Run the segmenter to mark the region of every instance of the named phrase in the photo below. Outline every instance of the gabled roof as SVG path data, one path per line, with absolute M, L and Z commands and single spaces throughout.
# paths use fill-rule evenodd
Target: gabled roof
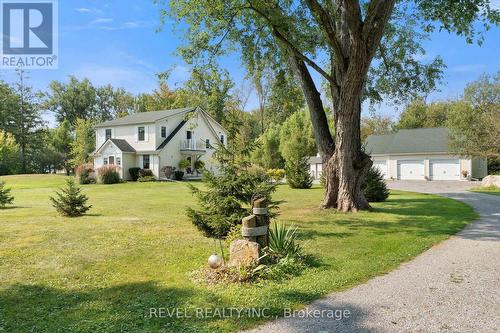
M 145 112 L 133 113 L 122 118 L 118 118 L 95 125 L 95 127 L 104 127 L 122 125 L 130 125 L 142 123 L 151 123 L 155 122 L 164 118 L 170 117 L 194 111 L 197 107 L 191 107 L 185 108 L 168 110 Z
M 113 143 L 115 146 L 123 152 L 129 152 L 133 153 L 137 151 L 127 142 L 128 141 L 121 139 L 111 138 L 107 140 L 94 152 L 96 153 L 98 152 L 109 142 Z
M 393 134 L 381 135 L 370 135 L 366 141 L 365 149 L 368 154 L 397 154 L 408 153 L 412 154 L 425 153 L 446 153 L 449 151 L 448 144 L 448 130 L 445 128 L 421 128 L 419 129 L 403 129 Z
M 182 120 L 177 126 L 167 137 L 158 147 L 157 150 L 160 150 L 164 148 L 171 140 L 177 133 L 185 124 L 187 122 L 186 120 Z

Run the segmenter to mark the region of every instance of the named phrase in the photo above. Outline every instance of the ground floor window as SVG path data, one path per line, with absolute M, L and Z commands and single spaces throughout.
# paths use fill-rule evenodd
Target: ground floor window
M 116 163 L 119 167 L 121 164 L 121 158 L 120 157 L 116 157 Z
M 148 155 L 143 155 L 143 169 L 150 169 L 150 156 Z
M 105 157 L 103 159 L 103 164 L 106 165 L 108 164 L 108 159 L 109 158 Z
M 114 165 L 115 163 L 114 156 L 109 156 L 108 158 L 108 162 L 110 165 Z

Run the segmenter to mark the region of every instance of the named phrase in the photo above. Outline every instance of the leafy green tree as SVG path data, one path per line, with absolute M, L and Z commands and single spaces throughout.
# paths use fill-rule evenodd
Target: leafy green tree
M 54 147 L 55 151 L 59 152 L 63 158 L 63 166 L 66 171 L 67 175 L 69 175 L 73 167 L 71 156 L 72 144 L 74 140 L 71 129 L 71 125 L 69 120 L 64 120 L 57 128 L 52 131 L 51 144 Z
M 271 125 L 258 140 L 259 144 L 252 154 L 252 161 L 256 163 L 266 169 L 280 169 L 284 168 L 284 160 L 280 152 L 281 128 L 279 125 Z
M 56 209 L 61 215 L 69 217 L 76 217 L 84 214 L 92 207 L 86 205 L 88 198 L 85 194 L 81 192 L 81 188 L 76 184 L 73 178 L 69 178 L 66 182 L 66 187 L 61 188 L 60 190 L 55 193 L 55 197 L 50 197 L 50 199 Z
M 190 98 L 195 100 L 197 105 L 202 107 L 218 122 L 224 124 L 225 122 L 225 113 L 227 106 L 231 99 L 230 90 L 233 88 L 234 84 L 230 78 L 227 70 L 223 70 L 212 64 L 205 66 L 193 67 L 190 79 L 185 83 L 184 93 L 189 94 Z
M 55 112 L 57 121 L 61 124 L 64 120 L 68 120 L 73 127 L 77 119 L 90 119 L 99 118 L 100 116 L 96 110 L 96 90 L 88 79 L 78 80 L 75 76 L 70 76 L 68 82 L 64 83 L 56 81 L 52 81 L 49 86 L 50 92 L 46 94 L 45 106 L 50 110 Z
M 492 7 L 489 0 L 458 1 L 454 0 L 416 0 L 408 2 L 391 0 L 325 1 L 312 0 L 298 1 L 226 0 L 173 0 L 168 3 L 168 8 L 161 8 L 161 14 L 186 23 L 185 45 L 179 47 L 179 52 L 187 62 L 209 62 L 236 50 L 242 53 L 242 60 L 247 62 L 256 51 L 270 64 L 278 68 L 283 64 L 287 64 L 298 80 L 310 112 L 317 147 L 325 163 L 327 186 L 323 207 L 335 207 L 342 211 L 356 211 L 370 207 L 360 188 L 372 163 L 370 157 L 362 151 L 360 129 L 361 107 L 364 97 L 380 101 L 383 97 L 403 99 L 429 93 L 442 76 L 443 61 L 438 58 L 424 64 L 417 57 L 425 52 L 421 44 L 436 28 L 464 36 L 468 42 L 481 39 L 479 28 L 500 23 L 500 12 Z M 331 133 L 321 96 L 311 75 L 310 70 L 317 72 L 325 81 L 331 96 L 335 133 Z
M 392 132 L 395 125 L 391 118 L 378 115 L 371 115 L 373 116 L 362 118 L 361 121 L 361 136 L 363 143 L 369 135 L 379 135 L 388 134 Z
M 305 104 L 304 97 L 300 88 L 292 74 L 283 69 L 277 72 L 272 82 L 270 93 L 266 118 L 268 124 L 281 124 L 289 117 L 296 112 L 304 108 Z
M 20 172 L 25 173 L 32 172 L 30 165 L 32 158 L 33 152 L 37 149 L 37 145 L 40 138 L 40 133 L 39 129 L 43 124 L 40 113 L 40 108 L 38 96 L 33 91 L 31 86 L 26 83 L 27 77 L 26 72 L 21 69 L 16 70 L 18 78 L 12 88 L 16 96 L 16 101 L 9 113 L 9 119 L 7 123 L 6 130 L 14 135 L 16 141 L 19 147 L 21 161 Z
M 478 80 L 467 85 L 464 94 L 463 101 L 455 102 L 449 114 L 447 124 L 450 130 L 450 144 L 453 150 L 465 155 L 482 156 L 494 159 L 500 157 L 500 71 L 493 76 L 485 75 L 481 76 Z
M 308 114 L 304 111 L 300 111 L 295 113 L 285 121 L 281 127 L 280 136 L 280 151 L 285 161 L 285 165 L 295 165 L 297 161 L 299 161 L 305 158 L 316 154 L 316 149 L 313 136 L 312 127 Z
M 0 182 L 0 208 L 4 208 L 7 204 L 12 204 L 12 203 L 14 199 L 12 195 L 10 193 L 11 189 L 9 188 L 5 188 L 5 182 L 1 181 Z
M 425 128 L 442 127 L 446 126 L 447 117 L 453 105 L 453 102 L 435 102 L 427 104 L 421 99 L 417 99 L 408 105 L 401 115 L 398 124 L 395 126 L 399 129 Z
M 13 135 L 0 129 L 0 175 L 5 175 L 15 173 L 17 169 L 19 162 L 19 148 L 17 144 Z
M 18 97 L 15 92 L 13 88 L 4 82 L 0 80 L 0 129 L 8 132 L 11 128 L 12 124 L 12 118 L 14 114 L 18 108 Z
M 94 123 L 95 122 L 91 120 L 77 119 L 75 125 L 75 139 L 71 143 L 71 149 L 70 156 L 72 157 L 71 162 L 72 165 L 75 166 L 81 165 L 91 161 L 90 154 L 94 151 L 95 147 L 95 133 L 93 127 Z

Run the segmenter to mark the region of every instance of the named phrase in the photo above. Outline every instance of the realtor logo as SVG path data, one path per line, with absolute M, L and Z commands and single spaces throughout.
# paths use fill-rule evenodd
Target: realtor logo
M 0 0 L 0 7 L 2 21 L 0 25 L 2 35 L 1 56 L 1 68 L 16 68 L 20 67 L 32 69 L 41 68 L 57 68 L 57 2 L 49 0 L 33 0 L 29 1 L 11 0 Z

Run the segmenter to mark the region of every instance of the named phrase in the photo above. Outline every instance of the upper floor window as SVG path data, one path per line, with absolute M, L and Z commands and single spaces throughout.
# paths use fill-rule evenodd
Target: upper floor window
M 150 156 L 148 155 L 143 155 L 143 169 L 149 169 L 150 167 Z
M 145 139 L 145 127 L 141 126 L 142 127 L 138 127 L 138 141 L 144 141 Z
M 105 140 L 107 140 L 111 138 L 112 138 L 112 129 L 105 129 Z
M 224 136 L 222 133 L 220 136 L 220 140 L 223 145 L 224 143 Z
M 186 139 L 190 140 L 191 138 L 192 140 L 192 131 L 188 130 L 187 132 L 186 130 Z
M 166 137 L 166 128 L 167 127 L 163 126 L 161 128 L 161 137 L 164 138 Z
M 210 140 L 208 139 L 206 139 L 205 144 L 206 142 L 206 147 L 207 149 L 210 148 Z

